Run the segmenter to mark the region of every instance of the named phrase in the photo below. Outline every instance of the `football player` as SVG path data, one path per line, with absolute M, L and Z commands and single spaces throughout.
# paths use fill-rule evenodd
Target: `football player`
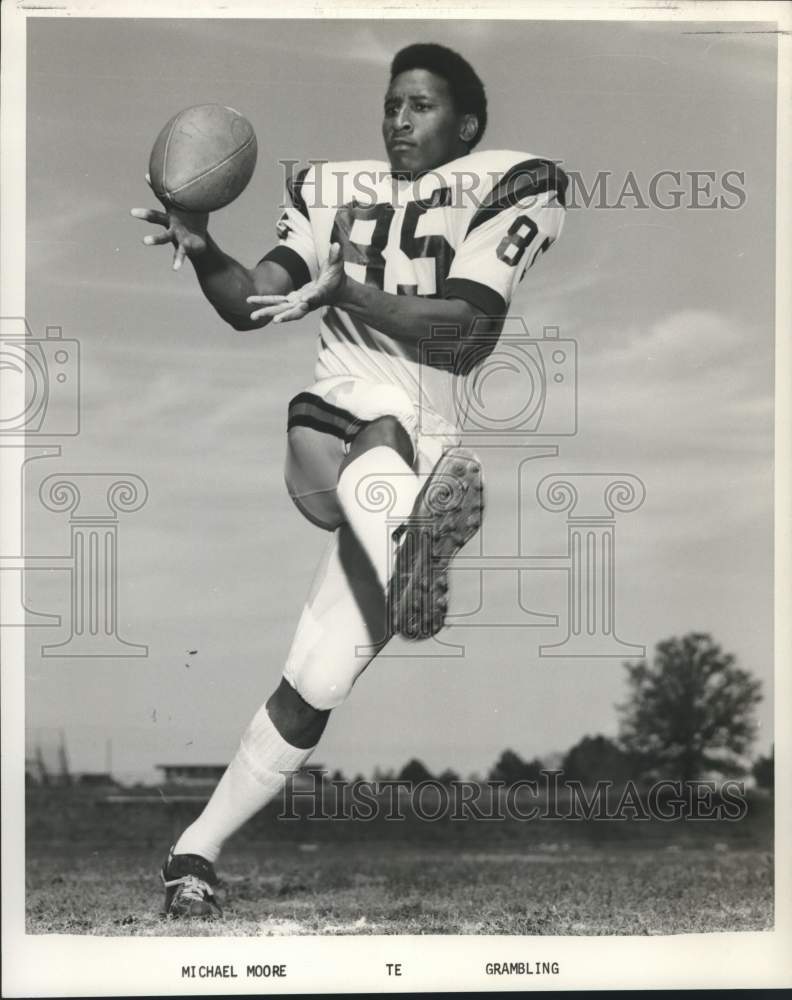
M 281 791 L 286 775 L 302 767 L 318 743 L 332 709 L 343 703 L 359 675 L 395 632 L 414 639 L 436 634 L 445 620 L 448 563 L 480 526 L 483 498 L 480 463 L 461 443 L 454 381 L 464 376 L 466 356 L 480 359 L 494 343 L 517 283 L 562 231 L 566 177 L 554 163 L 522 152 L 477 150 L 487 123 L 486 91 L 474 70 L 460 55 L 438 44 L 415 44 L 394 56 L 381 126 L 388 160 L 313 164 L 289 184 L 290 204 L 277 224 L 278 243 L 255 267 L 248 269 L 223 251 L 207 232 L 207 216 L 172 210 L 133 209 L 133 215 L 163 228 L 143 240 L 147 245 L 174 244 L 174 269 L 189 258 L 206 297 L 224 320 L 240 331 L 289 322 L 321 309 L 314 381 L 289 404 L 286 483 L 296 505 L 309 521 L 333 534 L 303 610 L 279 686 L 250 722 L 237 752 L 202 813 L 179 837 L 162 869 L 166 912 L 173 917 L 217 915 L 215 863 L 225 840 Z M 431 353 L 436 331 L 443 331 L 443 350 Z

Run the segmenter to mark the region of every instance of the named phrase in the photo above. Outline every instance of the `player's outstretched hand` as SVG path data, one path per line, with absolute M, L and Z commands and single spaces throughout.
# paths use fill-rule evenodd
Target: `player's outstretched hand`
M 247 298 L 248 304 L 264 306 L 251 313 L 251 321 L 269 317 L 276 323 L 300 319 L 308 313 L 323 306 L 332 304 L 337 298 L 345 282 L 345 275 L 340 244 L 331 244 L 329 251 L 328 258 L 316 279 L 287 295 L 254 295 Z
M 163 232 L 148 235 L 143 238 L 143 243 L 148 246 L 171 244 L 175 247 L 172 268 L 176 271 L 180 269 L 186 257 L 193 257 L 203 252 L 206 248 L 207 239 L 208 213 L 196 213 L 181 211 L 166 206 L 166 211 L 142 208 L 131 208 L 131 215 L 136 218 L 163 227 Z M 148 173 L 145 180 L 150 184 Z

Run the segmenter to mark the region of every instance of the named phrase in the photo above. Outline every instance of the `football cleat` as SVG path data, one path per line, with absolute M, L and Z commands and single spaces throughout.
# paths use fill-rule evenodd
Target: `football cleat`
M 447 612 L 448 570 L 451 560 L 480 528 L 484 503 L 482 471 L 479 460 L 468 449 L 452 448 L 442 456 L 427 479 L 416 500 L 409 518 L 396 534 L 397 548 L 394 572 L 389 585 L 388 602 L 391 630 L 410 639 L 428 638 L 438 633 L 443 626 Z
M 171 847 L 167 860 L 163 866 L 160 875 L 165 888 L 164 916 L 175 918 L 207 918 L 211 919 L 221 916 L 222 912 L 214 893 L 214 887 L 219 883 L 212 864 L 201 856 L 192 854 L 174 854 Z

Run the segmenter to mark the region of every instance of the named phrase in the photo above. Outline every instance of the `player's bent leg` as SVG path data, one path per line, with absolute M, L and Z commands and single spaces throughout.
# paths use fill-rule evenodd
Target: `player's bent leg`
M 390 534 L 410 514 L 419 486 L 413 467 L 417 445 L 418 415 L 414 403 L 404 389 L 392 383 L 378 383 L 351 376 L 333 376 L 321 380 L 291 400 L 288 421 L 288 443 L 285 476 L 290 495 L 303 514 L 315 524 L 331 531 L 346 523 L 352 527 L 370 561 L 383 596 L 393 567 L 394 548 Z
M 413 509 L 399 540 L 395 569 L 389 588 L 388 605 L 392 630 L 408 638 L 425 638 L 436 634 L 443 626 L 447 610 L 447 574 L 451 560 L 480 528 L 484 504 L 483 482 L 480 463 L 470 451 L 460 448 L 451 448 L 443 453 L 416 498 Z
M 337 488 L 338 499 L 347 521 L 368 557 L 384 595 L 394 568 L 395 545 L 392 534 L 409 515 L 420 488 L 420 482 L 412 467 L 415 451 L 413 441 L 398 418 L 388 415 L 372 421 L 357 434 L 341 467 Z
M 291 401 L 286 481 L 294 501 L 311 521 L 332 530 L 347 522 L 365 552 L 393 611 L 387 618 L 387 630 L 415 638 L 433 635 L 443 626 L 446 612 L 447 569 L 452 557 L 480 527 L 483 496 L 479 463 L 467 452 L 453 451 L 459 444 L 458 430 L 425 406 L 421 412 L 420 433 L 416 406 L 403 388 L 392 384 L 376 384 L 357 378 L 335 376 L 321 381 Z M 428 504 L 428 498 L 445 494 L 448 490 L 462 501 L 439 509 Z M 397 556 L 396 538 L 402 538 Z M 456 461 L 445 460 L 446 452 Z M 398 569 L 398 581 L 391 579 Z
M 415 458 L 415 449 L 413 439 L 398 417 L 393 415 L 385 415 L 375 419 L 358 431 L 351 443 L 347 454 L 341 464 L 339 471 L 339 479 L 346 467 L 373 448 L 383 446 L 392 448 L 411 469 Z
M 406 392 L 394 384 L 373 382 L 354 376 L 331 376 L 320 380 L 293 398 L 289 405 L 285 480 L 290 496 L 300 511 L 310 522 L 331 532 L 347 521 L 337 490 L 339 475 L 366 451 L 376 445 L 389 446 L 402 457 L 409 470 L 417 438 L 418 419 L 415 407 Z
M 320 564 L 299 623 L 285 667 L 284 678 L 304 700 L 318 710 L 331 710 L 344 702 L 358 678 L 389 638 L 385 601 L 369 560 L 351 528 L 344 524 L 335 534 Z

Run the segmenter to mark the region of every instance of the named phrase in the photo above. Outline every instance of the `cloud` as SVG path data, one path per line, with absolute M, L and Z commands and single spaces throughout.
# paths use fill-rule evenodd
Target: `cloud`
M 658 419 L 661 426 L 687 430 L 689 445 L 701 443 L 700 432 L 740 424 L 765 425 L 772 403 L 772 358 L 766 331 L 740 325 L 734 320 L 710 310 L 688 309 L 664 316 L 645 326 L 637 324 L 627 330 L 599 329 L 592 333 L 592 350 L 587 369 L 602 376 L 610 372 L 619 385 L 618 403 L 621 408 L 627 400 L 641 401 L 641 410 Z M 616 400 L 612 398 L 600 400 L 605 412 Z
M 772 361 L 767 332 L 744 327 L 722 315 L 708 310 L 683 310 L 626 330 L 598 330 L 581 357 L 579 391 L 581 426 L 579 447 L 587 454 L 603 456 L 607 462 L 625 462 L 646 481 L 648 498 L 644 514 L 655 545 L 667 548 L 689 543 L 701 554 L 708 541 L 722 547 L 737 530 L 757 539 L 769 530 L 772 522 L 772 473 L 773 417 Z

